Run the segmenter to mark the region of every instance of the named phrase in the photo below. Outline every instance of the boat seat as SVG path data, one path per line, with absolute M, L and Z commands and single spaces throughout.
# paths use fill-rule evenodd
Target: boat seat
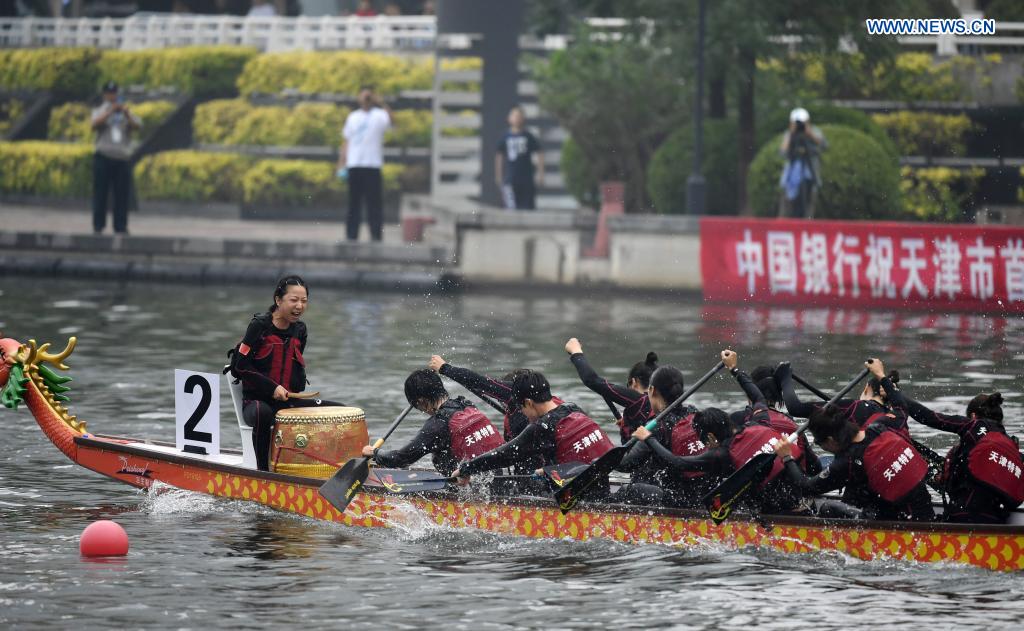
M 226 377 L 236 419 L 241 436 L 241 442 L 243 458 L 242 459 L 242 466 L 253 469 L 257 469 L 257 463 L 254 445 L 252 435 L 252 428 L 245 423 L 243 413 L 242 385 L 240 381 L 232 376 L 230 372 L 225 372 Z

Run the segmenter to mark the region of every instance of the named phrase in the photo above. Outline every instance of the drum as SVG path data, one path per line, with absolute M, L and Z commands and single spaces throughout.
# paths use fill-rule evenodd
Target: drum
M 292 475 L 325 479 L 330 477 L 350 459 L 360 457 L 362 448 L 370 442 L 363 410 L 355 407 L 325 406 L 312 406 L 281 409 L 276 416 L 276 425 L 273 443 L 270 448 L 271 471 Z

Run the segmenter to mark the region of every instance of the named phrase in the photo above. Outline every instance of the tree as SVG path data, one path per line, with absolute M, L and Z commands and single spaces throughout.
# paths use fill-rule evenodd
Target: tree
M 647 210 L 646 171 L 652 155 L 661 143 L 688 116 L 689 108 L 680 105 L 690 101 L 686 87 L 680 79 L 677 60 L 672 57 L 671 52 L 648 45 L 641 33 L 626 32 L 616 41 L 593 37 L 591 32 L 582 29 L 577 34 L 573 45 L 552 55 L 549 60 L 535 64 L 534 72 L 539 88 L 539 99 L 542 106 L 557 117 L 590 161 L 592 172 L 600 179 L 616 179 L 626 182 L 626 208 L 631 211 Z
M 864 20 L 871 17 L 951 17 L 959 14 L 949 0 L 840 0 L 836 2 L 816 2 L 812 0 L 715 0 L 709 3 L 706 46 L 712 115 L 719 117 L 726 112 L 725 101 L 730 86 L 735 96 L 737 121 L 737 207 L 749 213 L 746 182 L 750 163 L 757 148 L 755 94 L 758 59 L 784 54 L 786 50 L 776 37 L 792 36 L 790 47 L 802 51 L 830 52 L 853 45 L 872 63 L 891 57 L 899 46 L 893 37 L 867 36 Z M 567 20 L 579 15 L 614 15 L 635 20 L 646 20 L 648 28 L 645 42 L 653 48 L 670 51 L 681 60 L 690 60 L 694 44 L 697 3 L 674 0 L 560 0 L 555 7 L 566 11 Z M 676 63 L 677 80 L 690 74 L 685 64 Z M 549 24 L 555 23 L 548 14 Z

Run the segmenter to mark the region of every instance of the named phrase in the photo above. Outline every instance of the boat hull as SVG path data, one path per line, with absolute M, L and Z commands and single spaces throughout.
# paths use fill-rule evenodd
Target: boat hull
M 237 466 L 228 459 L 219 461 L 176 453 L 168 446 L 111 437 L 84 436 L 76 438 L 78 464 L 141 489 L 159 482 L 178 488 L 219 497 L 256 502 L 286 512 L 354 526 L 383 527 L 406 518 L 411 507 L 436 524 L 456 528 L 471 528 L 500 534 L 538 538 L 587 540 L 600 539 L 629 543 L 656 543 L 686 547 L 710 543 L 732 547 L 759 546 L 789 553 L 833 551 L 864 560 L 887 558 L 916 562 L 951 562 L 1000 571 L 1024 570 L 1024 529 L 1019 526 L 975 526 L 881 522 L 859 523 L 777 515 L 757 521 L 739 518 L 717 525 L 696 511 L 619 507 L 580 509 L 563 515 L 551 501 L 520 498 L 492 502 L 463 499 L 453 492 L 416 496 L 394 496 L 367 485 L 343 514 L 320 497 L 317 491 L 323 480 L 256 471 Z

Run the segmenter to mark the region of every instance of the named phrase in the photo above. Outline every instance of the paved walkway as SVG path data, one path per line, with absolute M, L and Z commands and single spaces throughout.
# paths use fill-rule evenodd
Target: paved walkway
M 190 217 L 186 216 L 178 217 L 132 212 L 129 216 L 129 235 L 174 238 L 240 239 L 254 241 L 295 242 L 334 244 L 345 240 L 345 226 L 343 222 L 295 221 L 291 222 Z M 33 206 L 0 204 L 0 232 L 31 232 L 70 235 L 92 235 L 91 210 L 84 208 L 80 210 L 49 208 Z M 401 230 L 399 225 L 384 225 L 384 243 L 401 244 Z M 363 225 L 360 242 L 369 242 L 368 228 Z M 108 218 L 108 226 L 105 234 L 112 234 Z

